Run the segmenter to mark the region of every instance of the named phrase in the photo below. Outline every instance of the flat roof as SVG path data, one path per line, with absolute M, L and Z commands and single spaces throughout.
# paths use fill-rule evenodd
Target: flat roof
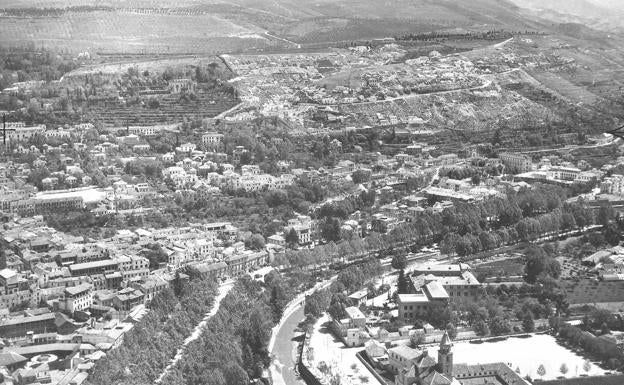
M 4 326 L 8 326 L 26 323 L 45 321 L 55 320 L 55 313 L 46 313 L 38 315 L 32 316 L 26 316 L 14 317 L 1 321 L 0 322 L 0 327 Z
M 42 354 L 48 352 L 61 351 L 70 352 L 77 348 L 81 350 L 90 350 L 95 351 L 96 349 L 93 345 L 89 344 L 55 343 L 47 344 L 37 345 L 18 347 L 11 347 L 11 351 L 21 355 L 31 355 Z
M 93 203 L 103 201 L 106 197 L 106 192 L 101 189 L 97 188 L 86 188 L 88 189 L 66 190 L 60 190 L 53 192 L 41 192 L 36 194 L 32 199 L 39 200 L 46 200 L 64 198 L 70 198 L 74 197 L 83 199 L 84 203 Z
M 398 302 L 401 303 L 425 303 L 429 302 L 429 300 L 426 295 L 422 294 L 399 294 L 398 297 Z
M 108 259 L 107 260 L 93 261 L 80 263 L 69 265 L 69 269 L 72 270 L 77 270 L 94 268 L 106 266 L 118 265 L 118 262 L 116 260 Z
M 67 287 L 65 290 L 65 294 L 66 293 L 73 296 L 87 291 L 91 289 L 91 285 L 84 283 L 86 284 L 82 284 L 75 286 L 71 287 Z

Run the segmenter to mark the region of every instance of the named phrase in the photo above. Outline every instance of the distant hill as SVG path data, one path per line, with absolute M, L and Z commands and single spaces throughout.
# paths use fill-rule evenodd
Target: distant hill
M 510 0 L 520 7 L 533 11 L 535 15 L 555 21 L 565 23 L 582 23 L 593 28 L 610 31 L 617 31 L 624 32 L 624 1 L 618 0 L 550 0 L 546 1 L 542 0 Z
M 513 31 L 544 30 L 547 26 L 534 17 L 527 17 L 519 7 L 507 0 L 380 0 L 229 0 L 179 0 L 4 0 L 0 12 L 0 35 L 3 44 L 20 44 L 28 42 L 74 50 L 93 50 L 105 52 L 166 53 L 217 53 L 288 47 L 330 45 L 335 42 L 384 38 L 400 34 L 426 32 L 460 28 L 475 31 L 502 29 Z

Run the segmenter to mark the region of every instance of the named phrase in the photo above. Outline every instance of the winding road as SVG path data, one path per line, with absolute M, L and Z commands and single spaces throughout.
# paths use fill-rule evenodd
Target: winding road
M 271 351 L 274 358 L 270 368 L 274 385 L 297 385 L 305 383 L 294 370 L 296 364 L 297 344 L 294 340 L 301 332 L 298 328 L 298 324 L 305 318 L 302 304 L 297 309 L 284 320 L 276 335 L 274 345 Z

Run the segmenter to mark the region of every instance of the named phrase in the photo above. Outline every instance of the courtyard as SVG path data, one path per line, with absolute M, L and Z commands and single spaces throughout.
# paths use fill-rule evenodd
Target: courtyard
M 595 376 L 603 375 L 606 371 L 591 363 L 587 372 L 584 367 L 586 359 L 572 351 L 558 344 L 554 337 L 547 335 L 533 335 L 527 338 L 511 337 L 503 341 L 478 343 L 461 342 L 453 343 L 454 363 L 481 364 L 498 362 L 502 360 L 515 370 L 519 369 L 521 376 L 529 376 L 534 379 L 550 380 L 565 375 L 559 370 L 564 363 L 568 369 L 565 378 L 578 377 L 582 375 Z M 431 356 L 437 357 L 438 345 L 427 348 Z M 537 371 L 541 364 L 545 367 L 545 373 L 541 378 Z

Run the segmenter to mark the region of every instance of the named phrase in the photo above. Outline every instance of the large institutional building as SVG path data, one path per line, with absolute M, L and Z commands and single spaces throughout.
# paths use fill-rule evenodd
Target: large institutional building
M 390 366 L 395 373 L 395 385 L 475 385 L 479 384 L 496 385 L 525 385 L 526 383 L 520 376 L 504 363 L 479 364 L 478 365 L 454 364 L 451 339 L 446 332 L 440 343 L 437 361 L 424 350 L 413 349 L 406 346 L 400 346 L 389 350 Z
M 398 303 L 399 318 L 408 324 L 425 315 L 431 306 L 435 304 L 446 304 L 450 302 L 471 301 L 477 299 L 482 285 L 470 271 L 470 267 L 466 264 L 456 264 L 454 265 L 425 265 L 417 267 L 410 278 L 409 294 L 398 294 Z

